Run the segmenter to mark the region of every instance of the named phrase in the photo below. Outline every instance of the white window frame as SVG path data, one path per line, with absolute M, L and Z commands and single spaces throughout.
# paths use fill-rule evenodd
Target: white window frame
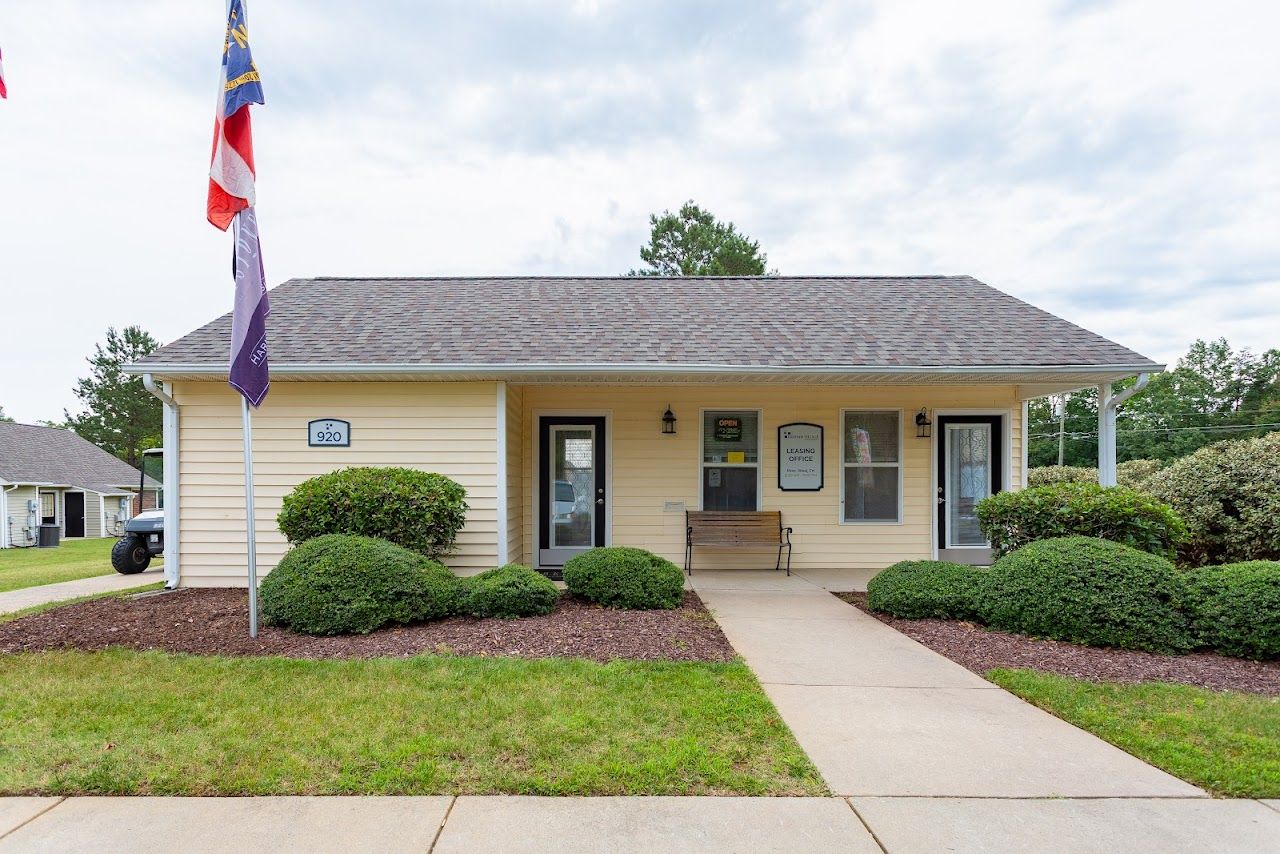
M 747 468 L 754 467 L 756 471 L 756 488 L 757 498 L 755 510 L 760 511 L 763 501 L 763 444 L 764 424 L 763 409 L 751 407 L 718 406 L 701 408 L 699 412 L 699 439 L 696 452 L 698 464 L 699 494 L 699 509 L 705 509 L 705 469 L 709 467 L 722 468 Z M 732 413 L 735 412 L 747 413 L 752 412 L 757 415 L 757 446 L 755 463 L 706 463 L 705 458 L 705 422 L 708 413 Z
M 890 526 L 901 526 L 904 522 L 904 473 L 905 469 L 904 452 L 904 409 L 889 407 L 857 407 L 840 409 L 838 427 L 840 435 L 839 454 L 839 470 L 840 498 L 837 510 L 839 524 L 861 526 L 871 525 Z M 845 475 L 848 468 L 894 468 L 898 469 L 897 488 L 897 517 L 892 520 L 864 519 L 847 519 L 845 511 L 846 501 L 845 486 L 846 480 Z M 846 416 L 853 413 L 892 413 L 897 415 L 898 449 L 896 463 L 878 462 L 860 464 L 846 462 L 846 447 L 847 437 L 845 428 Z

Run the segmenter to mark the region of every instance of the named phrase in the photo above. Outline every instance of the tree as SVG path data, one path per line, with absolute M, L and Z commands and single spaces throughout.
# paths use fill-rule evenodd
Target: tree
M 1171 371 L 1153 376 L 1147 388 L 1122 406 L 1117 425 L 1117 460 L 1142 459 L 1173 460 L 1220 439 L 1257 436 L 1275 430 L 1280 421 L 1280 349 L 1271 349 L 1258 356 L 1247 349 L 1233 350 L 1225 338 L 1209 342 L 1197 340 Z M 1097 392 L 1090 389 L 1071 394 L 1066 408 L 1066 465 L 1093 466 L 1097 459 Z M 1029 403 L 1029 460 L 1033 466 L 1056 464 L 1058 423 L 1047 400 L 1034 400 Z M 1118 391 L 1134 383 L 1129 379 L 1116 385 Z
M 162 414 L 160 402 L 145 389 L 140 378 L 125 376 L 123 366 L 151 353 L 159 347 L 159 342 L 140 327 L 130 326 L 119 332 L 108 327 L 106 345 L 96 344 L 94 354 L 87 359 L 91 367 L 90 376 L 77 381 L 74 391 L 86 409 L 76 416 L 64 410 L 67 426 L 79 435 L 136 467 L 139 463 L 142 450 L 159 446 L 162 432 Z
M 630 271 L 629 276 L 758 276 L 766 274 L 767 255 L 760 251 L 759 243 L 738 232 L 733 224 L 720 222 L 709 212 L 702 209 L 692 201 L 688 201 L 674 214 L 668 211 L 650 216 L 651 236 L 649 244 L 641 248 L 640 255 L 649 268 Z
M 5 412 L 3 406 L 0 406 L 0 422 L 6 422 L 10 423 L 14 422 L 14 419 L 8 416 Z

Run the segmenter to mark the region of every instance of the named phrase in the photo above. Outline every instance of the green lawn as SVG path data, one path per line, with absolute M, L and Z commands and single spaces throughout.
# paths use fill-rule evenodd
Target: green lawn
M 604 665 L 576 659 L 531 660 L 437 656 L 356 661 L 193 657 L 117 650 L 101 653 L 62 652 L 0 656 L 0 794 L 36 793 L 165 794 L 171 795 L 520 793 L 525 794 L 678 794 L 825 795 L 824 784 L 745 665 L 620 661 Z
M 1091 682 L 1027 670 L 995 670 L 987 675 L 995 683 L 1062 718 L 1183 779 L 1221 796 L 1280 798 L 1280 698 L 1233 692 L 1218 692 L 1189 686 L 1163 683 L 1127 684 Z
M 83 540 L 64 541 L 59 547 L 47 549 L 33 548 L 16 548 L 0 550 L 0 592 L 114 573 L 109 556 L 115 540 L 110 538 L 95 538 Z M 162 557 L 152 560 L 151 568 L 162 566 Z

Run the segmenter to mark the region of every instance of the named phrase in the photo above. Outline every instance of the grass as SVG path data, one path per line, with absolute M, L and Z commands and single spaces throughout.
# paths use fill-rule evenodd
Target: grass
M 1280 698 L 1233 692 L 1218 692 L 1191 686 L 1162 683 L 1127 684 L 1090 682 L 1028 670 L 995 670 L 987 675 L 992 681 L 1044 709 L 1104 739 L 1155 766 L 1222 797 L 1280 798 Z
M 159 590 L 164 587 L 164 582 L 156 582 L 142 586 L 116 591 L 110 591 L 39 604 L 15 611 L 0 614 L 0 624 L 24 617 L 65 606 L 99 599 L 131 596 L 150 591 Z
M 57 548 L 14 548 L 0 550 L 0 592 L 115 573 L 111 565 L 110 552 L 116 540 L 109 538 L 94 538 L 82 540 L 64 541 Z M 163 560 L 154 557 L 150 568 L 161 567 Z
M 52 652 L 0 657 L 0 793 L 217 795 L 510 793 L 551 795 L 662 794 L 825 795 L 824 784 L 745 665 L 662 662 L 615 662 L 603 665 L 576 659 L 533 660 L 437 656 L 397 659 L 303 661 L 279 658 L 214 658 L 112 650 L 98 653 Z

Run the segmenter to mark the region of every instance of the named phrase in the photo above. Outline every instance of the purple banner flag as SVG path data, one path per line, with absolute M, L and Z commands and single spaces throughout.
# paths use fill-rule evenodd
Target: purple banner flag
M 269 314 L 269 302 L 261 256 L 258 226 L 254 207 L 248 207 L 237 213 L 234 220 L 235 251 L 233 265 L 235 289 L 229 383 L 255 408 L 261 404 L 269 389 L 269 377 L 267 351 L 266 319 Z

